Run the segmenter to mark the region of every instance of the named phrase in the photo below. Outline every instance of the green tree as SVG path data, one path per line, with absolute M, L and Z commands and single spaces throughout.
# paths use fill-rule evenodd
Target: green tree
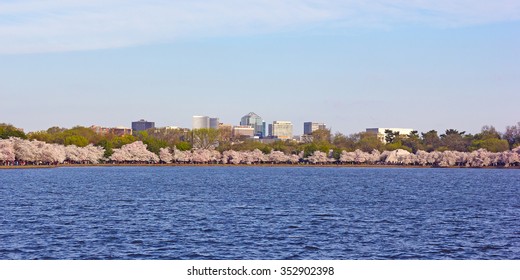
M 54 143 L 54 139 L 52 135 L 46 131 L 38 131 L 36 132 L 32 132 L 27 135 L 30 140 L 35 140 L 42 141 L 48 143 Z
M 0 124 L 0 139 L 7 139 L 11 137 L 15 137 L 23 139 L 27 139 L 27 135 L 24 133 L 22 129 L 17 128 L 12 125 L 8 124 Z
M 219 130 L 211 128 L 205 128 L 201 129 L 196 129 L 192 130 L 192 137 L 193 147 L 195 148 L 204 149 L 208 149 L 212 147 L 216 147 L 218 145 L 218 141 L 220 137 L 220 135 Z
M 494 152 L 501 152 L 509 150 L 509 144 L 507 140 L 505 140 L 494 138 L 487 138 L 489 139 L 479 140 L 474 140 L 471 145 L 469 149 L 470 151 L 481 149 L 486 149 L 487 151 Z
M 391 130 L 387 129 L 385 131 L 385 139 L 386 143 L 392 143 L 396 141 L 399 141 L 400 137 L 400 133 L 399 132 L 395 132 Z
M 269 145 L 272 149 L 272 150 L 284 152 L 286 154 L 296 154 L 303 150 L 302 147 L 295 142 L 290 140 L 284 140 L 286 141 L 278 140 L 280 141 L 276 141 Z
M 253 139 L 246 139 L 246 140 L 240 143 L 232 145 L 232 149 L 236 151 L 252 151 L 256 149 L 260 150 L 265 154 L 267 154 L 271 152 L 272 148 L 268 145 L 260 142 Z
M 356 148 L 361 150 L 365 152 L 370 152 L 374 150 L 375 149 L 381 151 L 385 150 L 384 149 L 384 145 L 378 138 L 376 134 L 364 132 L 359 133 L 359 135 L 360 140 L 359 141 Z
M 520 123 L 519 121 L 516 125 L 508 126 L 506 127 L 506 131 L 504 134 L 504 139 L 507 140 L 511 149 L 517 146 L 520 146 Z
M 160 149 L 168 147 L 168 143 L 166 141 L 155 138 L 149 135 L 148 131 L 140 131 L 136 133 L 136 137 L 138 141 L 142 141 L 143 143 L 147 145 L 147 150 L 156 154 L 159 155 Z
M 500 134 L 495 128 L 495 127 L 487 125 L 482 127 L 481 132 L 475 135 L 474 138 L 476 140 L 497 139 L 501 139 L 501 135 Z
M 151 129 L 146 131 L 149 137 L 154 138 L 158 140 L 165 141 L 168 145 L 168 146 L 172 148 L 182 142 L 190 141 L 191 136 L 191 132 L 186 129 L 180 129 L 160 128 Z
M 471 136 L 467 135 L 470 137 L 464 137 L 466 136 L 464 131 L 460 132 L 458 130 L 454 129 L 448 129 L 445 134 L 441 135 L 441 140 L 442 146 L 447 148 L 447 150 L 464 152 L 468 151 L 468 148 L 471 141 Z
M 179 150 L 183 151 L 187 151 L 192 149 L 192 145 L 188 142 L 182 141 L 184 142 L 181 142 L 177 143 L 176 148 Z
M 304 146 L 304 156 L 305 158 L 312 155 L 314 152 L 319 150 L 318 145 L 315 143 L 311 143 Z
M 509 149 L 509 144 L 507 140 L 502 140 L 500 135 L 493 126 L 484 126 L 480 133 L 476 134 L 473 139 L 469 148 L 470 151 L 481 149 L 485 149 L 491 152 L 501 152 L 505 151 Z
M 331 139 L 331 133 L 330 129 L 319 129 L 312 132 L 313 142 L 318 143 L 329 143 L 330 145 Z
M 137 139 L 135 136 L 131 135 L 122 135 L 124 136 L 119 136 L 115 137 L 111 140 L 112 146 L 112 148 L 116 148 L 118 149 L 127 144 L 129 144 L 137 141 Z
M 415 153 L 419 150 L 423 150 L 424 148 L 423 144 L 417 131 L 413 130 L 408 136 L 403 138 L 401 141 L 404 146 L 409 148 L 411 152 Z
M 348 137 L 338 132 L 334 135 L 333 140 L 333 144 L 336 148 L 348 151 L 350 152 L 355 150 L 358 143 L 360 139 L 359 134 L 355 134 L 351 135 Z
M 113 153 L 113 142 L 105 138 L 101 140 L 100 140 L 97 145 L 104 148 L 105 151 L 104 156 L 105 158 L 109 158 Z
M 421 133 L 422 137 L 422 141 L 423 147 L 426 151 L 431 152 L 438 149 L 441 145 L 441 140 L 436 130 L 431 130 L 425 133 Z
M 406 150 L 410 152 L 412 152 L 412 150 L 410 147 L 403 145 L 404 144 L 400 141 L 395 141 L 391 143 L 387 143 L 385 146 L 385 150 L 391 151 L 399 149 Z
M 73 135 L 65 138 L 64 143 L 66 146 L 73 145 L 77 146 L 78 147 L 84 147 L 88 145 L 89 143 L 88 139 L 82 136 L 78 135 Z

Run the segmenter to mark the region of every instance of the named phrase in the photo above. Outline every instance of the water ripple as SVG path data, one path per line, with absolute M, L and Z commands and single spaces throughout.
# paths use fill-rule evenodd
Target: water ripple
M 0 259 L 289 259 L 520 259 L 520 174 L 517 170 L 459 169 L 284 168 L 246 167 L 227 168 L 213 167 L 151 168 L 139 167 L 115 168 L 63 168 L 48 170 L 3 170 L 0 179 L 0 241 Z

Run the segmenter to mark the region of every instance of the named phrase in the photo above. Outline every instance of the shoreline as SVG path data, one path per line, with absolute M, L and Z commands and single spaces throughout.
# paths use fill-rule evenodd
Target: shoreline
M 42 169 L 65 168 L 99 167 L 180 167 L 231 167 L 229 168 L 238 167 L 269 167 L 273 168 L 280 167 L 305 168 L 392 168 L 415 169 L 430 169 L 428 168 L 437 169 L 520 169 L 520 166 L 513 166 L 509 167 L 497 166 L 475 167 L 457 166 L 445 167 L 410 165 L 388 165 L 366 164 L 345 164 L 341 165 L 331 164 L 316 165 L 312 164 L 250 164 L 252 165 L 244 164 L 178 164 L 179 163 L 171 164 L 141 164 L 71 164 L 49 165 L 34 165 L 16 166 L 12 165 L 0 166 L 0 170 L 19 169 Z

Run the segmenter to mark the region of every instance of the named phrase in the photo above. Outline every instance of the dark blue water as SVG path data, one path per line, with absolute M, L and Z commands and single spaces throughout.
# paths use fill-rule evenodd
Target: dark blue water
M 0 259 L 520 259 L 520 170 L 472 169 L 291 168 L 240 167 L 102 167 L 20 170 L 0 170 Z

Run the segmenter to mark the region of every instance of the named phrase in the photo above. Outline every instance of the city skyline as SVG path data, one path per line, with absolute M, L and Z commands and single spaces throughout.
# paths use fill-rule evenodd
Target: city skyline
M 128 126 L 131 121 L 141 119 L 153 120 L 159 126 L 191 127 L 193 114 L 219 116 L 221 123 L 234 123 L 246 112 L 257 112 L 269 123 L 276 120 L 291 120 L 295 125 L 294 134 L 302 135 L 302 123 L 310 121 L 325 122 L 332 131 L 347 134 L 363 131 L 368 127 L 412 127 L 419 131 L 457 129 L 475 134 L 485 125 L 493 125 L 501 132 L 518 121 L 516 101 L 520 93 L 520 58 L 517 53 L 520 48 L 520 4 L 516 1 L 414 1 L 409 3 L 383 0 L 369 3 L 350 1 L 256 1 L 244 3 L 233 1 L 197 1 L 197 5 L 183 1 L 134 1 L 130 3 L 119 0 L 66 2 L 55 0 L 44 1 L 22 0 L 0 3 L 0 98 L 2 105 L 0 120 L 33 132 L 54 126 L 67 127 L 96 124 L 108 127 Z

